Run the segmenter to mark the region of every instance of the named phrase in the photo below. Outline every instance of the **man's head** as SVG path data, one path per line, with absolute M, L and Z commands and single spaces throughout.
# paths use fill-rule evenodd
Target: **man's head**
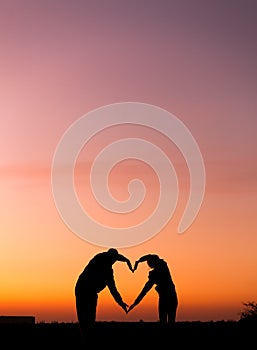
M 126 262 L 129 268 L 132 272 L 134 272 L 129 259 L 122 255 L 118 253 L 117 249 L 113 248 L 110 248 L 107 252 L 109 255 L 111 259 L 112 263 L 112 264 L 116 262 L 117 261 Z
M 113 263 L 117 261 L 119 257 L 119 253 L 118 253 L 117 249 L 113 248 L 111 248 L 106 252 L 108 253 L 110 257 L 113 262 Z

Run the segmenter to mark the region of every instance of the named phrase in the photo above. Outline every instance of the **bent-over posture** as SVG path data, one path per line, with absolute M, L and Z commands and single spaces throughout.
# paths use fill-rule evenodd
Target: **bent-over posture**
M 99 253 L 92 258 L 79 276 L 75 286 L 76 308 L 78 320 L 82 335 L 85 336 L 95 323 L 98 294 L 101 291 L 106 287 L 108 287 L 114 299 L 122 308 L 127 314 L 128 305 L 123 301 L 121 296 L 116 287 L 112 265 L 117 261 L 126 262 L 130 270 L 133 272 L 133 270 L 129 259 L 118 253 L 117 249 L 111 248 L 108 251 Z

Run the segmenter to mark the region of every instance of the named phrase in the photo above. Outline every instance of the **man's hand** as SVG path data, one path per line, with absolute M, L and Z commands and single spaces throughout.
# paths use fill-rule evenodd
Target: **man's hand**
M 120 305 L 125 312 L 128 313 L 128 310 L 127 310 L 129 306 L 125 303 L 123 301 Z
M 136 261 L 134 265 L 133 272 L 136 270 L 139 263 L 139 261 Z
M 134 271 L 134 270 L 131 264 L 130 260 L 128 260 L 126 261 L 129 268 L 133 273 Z
M 130 305 L 127 311 L 128 314 L 136 305 L 134 302 L 131 306 Z

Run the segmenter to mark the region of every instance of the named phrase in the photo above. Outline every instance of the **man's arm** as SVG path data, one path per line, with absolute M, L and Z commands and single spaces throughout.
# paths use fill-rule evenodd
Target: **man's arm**
M 107 284 L 108 287 L 114 299 L 117 303 L 117 304 L 121 306 L 123 310 L 127 313 L 127 309 L 128 305 L 123 301 L 121 296 L 117 289 L 113 275 L 111 276 Z
M 126 262 L 129 268 L 132 272 L 134 272 L 133 268 L 129 259 L 124 256 L 120 254 L 119 254 L 117 258 L 117 261 Z

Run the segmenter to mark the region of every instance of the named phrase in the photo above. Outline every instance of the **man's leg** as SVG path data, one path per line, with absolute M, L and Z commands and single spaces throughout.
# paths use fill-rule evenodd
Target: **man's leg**
M 88 339 L 92 334 L 94 330 L 95 323 L 96 317 L 96 313 L 97 301 L 98 297 L 97 294 L 90 294 L 92 295 L 85 294 L 81 295 L 79 292 L 76 297 L 76 304 L 77 316 L 82 338 L 84 342 L 88 340 Z

